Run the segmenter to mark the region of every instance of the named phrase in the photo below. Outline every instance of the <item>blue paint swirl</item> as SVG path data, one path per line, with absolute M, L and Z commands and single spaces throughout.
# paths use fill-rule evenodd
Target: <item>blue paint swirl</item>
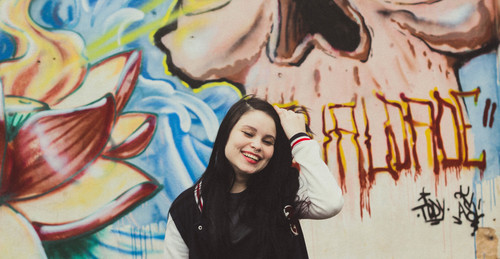
M 13 39 L 8 35 L 0 31 L 0 61 L 6 60 L 9 59 L 13 57 L 16 51 L 16 45 L 14 39 Z

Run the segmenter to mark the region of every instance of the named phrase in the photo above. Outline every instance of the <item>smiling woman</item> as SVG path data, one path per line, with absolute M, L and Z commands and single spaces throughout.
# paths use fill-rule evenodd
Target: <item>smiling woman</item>
M 253 97 L 245 97 L 232 106 L 221 123 L 214 145 L 209 164 L 205 172 L 194 186 L 183 192 L 171 205 L 165 240 L 165 253 L 168 258 L 308 258 L 306 247 L 299 223 L 300 218 L 322 219 L 331 217 L 339 213 L 343 205 L 342 193 L 335 179 L 321 158 L 318 144 L 310 139 L 306 133 L 305 121 L 302 115 L 275 107 L 260 99 Z M 300 174 L 292 164 L 293 159 L 300 165 Z
M 264 112 L 255 109 L 244 114 L 232 129 L 225 148 L 225 154 L 235 173 L 235 180 L 231 190 L 232 193 L 242 192 L 246 187 L 246 183 L 252 174 L 259 172 L 265 168 L 273 155 L 275 138 L 276 133 L 275 124 L 272 118 Z

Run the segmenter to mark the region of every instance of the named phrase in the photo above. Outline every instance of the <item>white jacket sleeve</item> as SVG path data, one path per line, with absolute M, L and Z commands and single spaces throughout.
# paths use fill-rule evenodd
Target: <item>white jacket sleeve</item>
M 311 203 L 307 206 L 302 214 L 302 218 L 315 219 L 323 219 L 332 217 L 339 213 L 343 207 L 344 201 L 342 196 L 342 192 L 335 178 L 321 157 L 319 145 L 315 140 L 306 140 L 296 144 L 291 151 L 295 161 L 299 164 L 300 168 L 298 199 Z
M 164 249 L 164 258 L 181 259 L 189 257 L 189 250 L 183 239 L 180 234 L 176 226 L 174 221 L 169 214 L 167 224 L 165 236 Z

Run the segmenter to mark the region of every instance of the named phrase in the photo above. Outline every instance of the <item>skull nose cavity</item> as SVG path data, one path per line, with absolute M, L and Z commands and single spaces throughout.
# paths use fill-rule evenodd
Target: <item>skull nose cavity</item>
M 367 54 L 367 41 L 369 41 L 366 28 L 364 24 L 358 24 L 362 19 L 359 14 L 352 9 L 346 1 L 322 0 L 307 1 L 291 0 L 280 0 L 280 16 L 278 29 L 272 33 L 275 39 L 271 39 L 268 52 L 272 61 L 280 63 L 291 63 L 300 64 L 307 56 L 313 48 L 318 48 L 330 55 L 335 56 L 352 56 L 362 60 Z M 337 1 L 343 3 L 342 7 L 336 4 Z M 359 56 L 361 51 L 363 55 Z

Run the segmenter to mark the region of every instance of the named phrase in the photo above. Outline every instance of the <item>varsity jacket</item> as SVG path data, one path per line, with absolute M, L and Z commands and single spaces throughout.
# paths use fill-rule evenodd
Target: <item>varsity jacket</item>
M 343 205 L 342 192 L 333 175 L 321 158 L 319 144 L 303 135 L 291 139 L 292 153 L 295 161 L 300 167 L 298 199 L 309 201 L 308 208 L 301 217 L 311 219 L 324 219 L 336 215 L 341 209 Z M 181 259 L 186 258 L 206 258 L 209 253 L 208 226 L 201 215 L 203 208 L 203 200 L 201 194 L 203 187 L 202 182 L 181 193 L 171 205 L 165 238 L 165 258 Z M 304 239 L 299 222 L 290 222 L 290 228 L 283 231 L 289 232 L 282 234 L 295 243 L 291 258 L 308 258 Z M 283 212 L 286 218 L 288 214 L 295 209 L 284 205 Z

